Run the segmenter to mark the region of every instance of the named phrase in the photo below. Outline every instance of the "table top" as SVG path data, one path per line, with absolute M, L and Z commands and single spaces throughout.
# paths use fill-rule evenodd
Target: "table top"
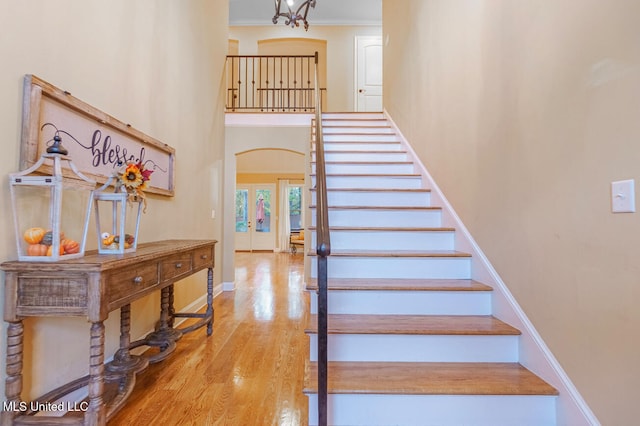
M 103 272 L 152 259 L 167 256 L 187 250 L 192 250 L 217 244 L 217 240 L 203 240 L 175 239 L 144 243 L 139 244 L 135 252 L 120 254 L 98 254 L 97 250 L 85 252 L 85 256 L 78 258 L 53 262 L 9 261 L 0 264 L 0 269 L 10 272 L 19 271 L 55 271 L 59 270 L 70 271 L 78 270 L 85 271 Z

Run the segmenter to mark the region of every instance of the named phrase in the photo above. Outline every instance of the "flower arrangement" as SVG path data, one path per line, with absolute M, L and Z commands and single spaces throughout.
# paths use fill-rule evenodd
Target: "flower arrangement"
M 117 181 L 120 187 L 129 194 L 128 200 L 134 202 L 142 200 L 144 206 L 144 210 L 146 213 L 146 199 L 144 191 L 147 189 L 150 178 L 153 171 L 145 168 L 144 164 L 140 161 L 136 162 L 130 162 L 123 166 L 116 174 Z

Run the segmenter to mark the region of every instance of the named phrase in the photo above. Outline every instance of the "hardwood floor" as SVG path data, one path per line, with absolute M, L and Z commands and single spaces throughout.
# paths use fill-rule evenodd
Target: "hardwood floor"
M 304 332 L 308 301 L 304 291 L 303 256 L 281 253 L 236 253 L 236 291 L 224 293 L 214 299 L 215 319 L 213 335 L 207 339 L 204 328 L 186 335 L 179 342 L 175 353 L 165 361 L 150 366 L 148 370 L 139 375 L 135 389 L 124 408 L 110 421 L 108 425 L 237 425 L 242 426 L 261 425 L 296 426 L 306 424 L 308 415 L 307 398 L 303 393 L 304 368 L 309 349 L 308 339 Z

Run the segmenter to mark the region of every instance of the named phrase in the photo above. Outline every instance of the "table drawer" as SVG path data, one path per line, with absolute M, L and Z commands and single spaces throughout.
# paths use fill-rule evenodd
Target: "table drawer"
M 214 253 L 213 246 L 201 248 L 194 251 L 193 260 L 193 269 L 198 269 L 204 266 L 209 266 L 213 264 Z
M 142 265 L 122 269 L 109 275 L 106 280 L 106 291 L 108 296 L 108 300 L 111 305 L 114 302 L 136 293 L 143 289 L 159 284 L 158 266 L 155 262 L 151 264 Z
M 192 268 L 192 253 L 187 253 L 185 254 L 180 254 L 172 256 L 162 260 L 160 268 L 161 270 L 161 281 L 163 282 L 187 273 L 191 272 Z

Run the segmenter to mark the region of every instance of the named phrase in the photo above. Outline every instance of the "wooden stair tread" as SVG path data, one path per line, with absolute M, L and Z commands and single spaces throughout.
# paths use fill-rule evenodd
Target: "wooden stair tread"
M 348 278 L 329 278 L 328 285 L 329 290 L 334 291 L 364 290 L 379 291 L 389 290 L 390 291 L 492 291 L 491 287 L 474 280 L 464 279 L 386 279 L 380 278 L 376 279 L 356 278 L 352 279 Z M 317 279 L 313 278 L 309 282 L 306 289 L 312 291 L 318 290 Z
M 350 206 L 344 205 L 346 206 L 330 206 L 326 207 L 329 209 L 340 210 L 338 209 L 347 210 L 398 210 L 405 211 L 414 210 L 437 211 L 442 210 L 442 207 L 436 206 Z M 316 208 L 316 204 L 312 204 L 309 206 L 312 210 Z
M 536 395 L 557 396 L 559 391 L 518 363 L 423 363 L 403 362 L 399 363 L 377 362 L 329 362 L 328 392 L 332 394 L 400 394 L 423 395 Z M 305 371 L 305 394 L 317 393 L 317 362 L 306 364 Z
M 330 231 L 383 231 L 416 232 L 454 232 L 456 228 L 442 227 L 361 227 L 339 226 L 329 226 Z M 314 226 L 307 228 L 312 231 L 318 228 Z
M 381 126 L 370 126 L 359 124 L 361 125 L 350 125 L 346 126 L 332 125 L 327 125 L 323 124 L 323 129 L 341 129 L 345 128 L 354 129 L 352 128 L 359 129 L 365 128 L 368 129 L 391 129 L 391 125 Z M 329 121 L 331 120 L 327 120 L 325 121 Z M 354 121 L 356 120 L 352 120 L 350 121 Z
M 370 132 L 372 133 L 367 132 L 356 133 L 346 132 L 336 133 L 338 132 L 334 133 L 329 133 L 322 135 L 325 136 L 396 136 L 398 135 L 395 133 L 383 132 Z
M 322 114 L 323 118 L 325 115 L 346 115 L 344 116 L 353 115 L 364 115 L 379 116 L 384 114 L 384 112 L 382 111 L 370 111 L 366 112 L 352 111 L 326 111 L 322 112 Z
M 386 118 L 352 118 L 346 117 L 348 118 L 322 118 L 322 121 L 351 121 L 349 122 L 355 121 L 376 122 L 387 122 Z M 315 117 L 313 120 L 315 121 Z
M 328 319 L 328 334 L 377 334 L 428 335 L 521 335 L 519 330 L 490 315 L 369 315 L 344 314 L 329 314 Z M 305 333 L 317 333 L 317 314 L 309 315 Z
M 362 144 L 373 144 L 377 145 L 386 144 L 401 144 L 401 140 L 383 141 L 374 141 L 352 140 L 336 140 L 328 141 L 324 141 L 325 144 L 329 143 Z M 334 136 L 333 134 L 323 136 Z M 397 151 L 390 151 L 393 152 L 399 152 Z M 315 149 L 311 150 L 315 152 Z M 336 135 L 339 136 L 344 136 L 342 135 Z
M 432 190 L 425 188 L 405 188 L 401 189 L 387 188 L 327 188 L 327 192 L 334 192 L 338 191 L 345 192 L 387 192 L 416 193 L 430 193 Z M 313 192 L 317 192 L 317 188 L 311 188 L 310 191 Z
M 402 165 L 415 164 L 411 161 L 325 161 L 325 164 L 329 164 L 336 165 L 334 164 L 347 165 Z M 311 161 L 311 164 L 316 164 L 316 161 Z
M 393 251 L 377 250 L 359 250 L 355 251 L 338 249 L 331 251 L 331 257 L 356 257 L 399 258 L 397 257 L 406 258 L 467 258 L 471 257 L 471 254 L 454 250 L 422 250 L 418 251 L 412 250 L 397 250 Z M 318 256 L 314 250 L 307 253 L 310 256 Z
M 416 173 L 389 173 L 365 174 L 343 173 L 327 173 L 326 176 L 329 177 L 394 177 L 394 178 L 398 177 L 402 178 L 403 177 L 410 177 L 412 178 L 421 177 L 421 175 Z M 311 173 L 310 176 L 316 176 L 316 173 Z
M 391 151 L 377 150 L 359 150 L 361 151 L 355 150 L 324 150 L 325 155 L 330 154 L 386 154 L 391 153 L 396 154 L 400 153 L 401 154 L 407 154 L 406 150 Z M 312 154 L 316 150 L 311 150 Z

